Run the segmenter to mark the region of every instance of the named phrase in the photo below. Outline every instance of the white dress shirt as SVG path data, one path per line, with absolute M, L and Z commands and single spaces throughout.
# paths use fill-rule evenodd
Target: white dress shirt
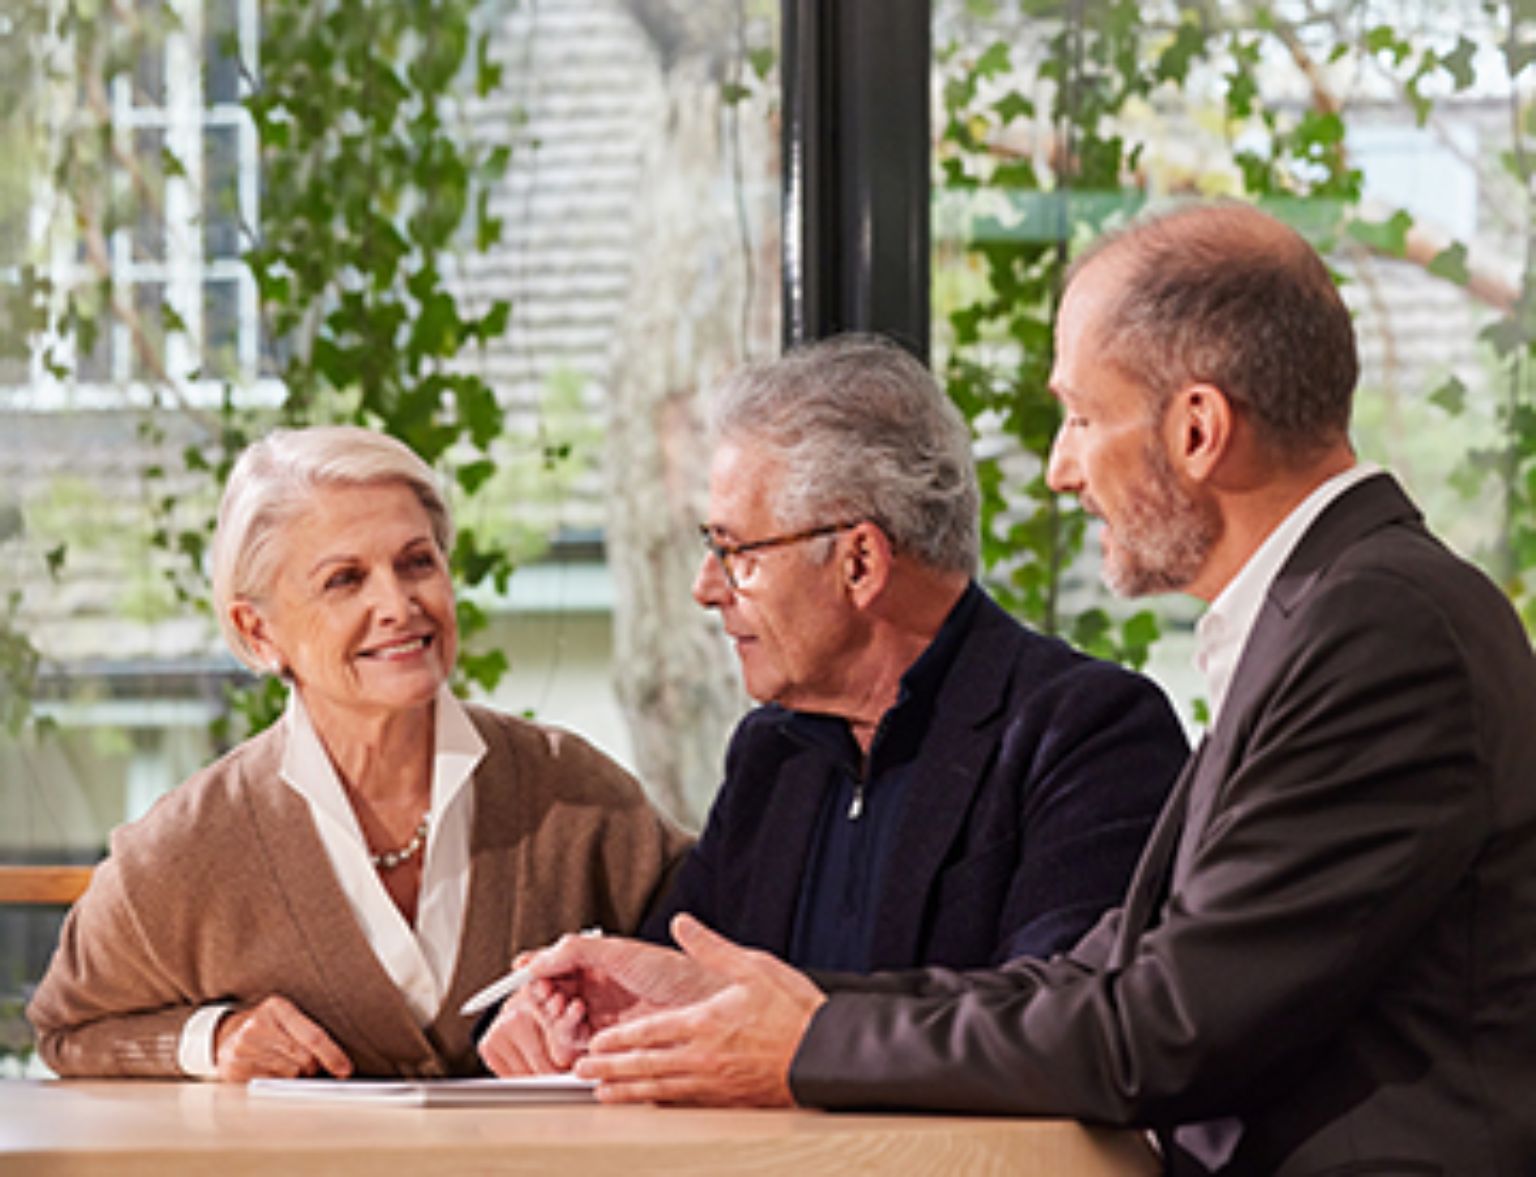
M 307 801 L 316 829 L 339 884 L 367 942 L 423 1027 L 432 1021 L 442 1005 L 456 965 L 469 884 L 470 838 L 473 822 L 473 789 L 466 787 L 486 748 L 458 700 L 443 686 L 436 701 L 435 744 L 428 831 L 423 851 L 423 873 L 414 928 L 406 921 L 385 888 L 342 785 L 297 691 L 290 691 L 288 706 L 281 722 L 287 726 L 287 741 L 280 773 L 284 782 Z M 185 1024 L 179 1043 L 179 1063 L 185 1074 L 214 1078 L 213 1035 L 219 1020 L 232 1006 L 217 1003 L 200 1008 Z
M 1206 680 L 1210 726 L 1214 726 L 1231 681 L 1270 585 L 1309 528 L 1326 507 L 1353 485 L 1381 471 L 1377 465 L 1363 461 L 1320 484 L 1275 528 L 1213 602 L 1196 627 L 1197 642 L 1194 663 Z

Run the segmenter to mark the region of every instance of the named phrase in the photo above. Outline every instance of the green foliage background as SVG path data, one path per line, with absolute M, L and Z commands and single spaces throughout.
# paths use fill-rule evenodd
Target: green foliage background
M 503 231 L 490 199 L 510 160 L 510 146 L 483 142 L 470 125 L 470 106 L 496 92 L 504 80 L 490 53 L 490 33 L 506 0 L 442 0 L 410 5 L 389 0 L 262 0 L 260 45 L 240 44 L 232 33 L 211 50 L 239 61 L 243 99 L 259 140 L 260 223 L 242 223 L 243 258 L 257 289 L 268 370 L 283 390 L 276 406 L 249 395 L 250 372 L 228 379 L 219 411 L 190 412 L 162 358 L 166 339 L 189 331 L 183 310 L 167 302 L 155 322 L 136 318 L 105 265 L 48 308 L 49 289 L 24 265 L 5 286 L 10 347 L 52 322 L 86 354 L 111 321 L 128 321 L 151 378 L 153 404 L 142 420 L 143 439 L 153 448 L 180 445 L 179 461 L 148 469 L 154 531 L 173 607 L 207 609 L 205 566 L 213 504 L 237 453 L 272 426 L 348 421 L 382 429 L 402 439 L 443 472 L 464 509 L 451 564 L 460 585 L 505 588 L 516 559 L 537 550 L 527 535 L 516 545 L 476 502 L 533 452 L 554 485 L 566 447 L 510 434 L 495 392 L 471 362 L 479 348 L 505 331 L 512 307 L 504 298 L 469 307 L 451 283 L 463 257 L 495 249 Z M 31 72 L 11 97 L 18 115 L 32 118 L 29 144 L 44 144 L 49 189 L 60 196 L 85 256 L 107 257 L 106 240 L 137 218 L 163 216 L 167 186 L 187 177 L 187 164 L 167 148 L 158 159 L 141 157 L 105 99 L 117 85 L 137 85 L 135 66 L 181 27 L 174 6 L 123 8 L 97 0 L 21 0 L 27 15 L 13 26 Z M 14 619 L 15 604 L 0 621 L 0 673 L 6 684 L 4 719 L 14 732 L 25 722 L 39 658 Z M 475 650 L 472 636 L 487 624 L 483 609 L 466 596 L 460 599 L 461 680 L 492 689 L 507 666 L 501 650 Z M 270 682 L 237 693 L 235 704 L 248 726 L 261 726 L 275 716 L 282 690 Z M 44 125 L 40 109 L 64 87 L 81 95 L 69 118 Z M 44 362 L 63 381 L 74 378 L 64 356 L 50 352 Z M 180 433 L 190 419 L 198 430 L 189 442 Z
M 1412 406 L 1416 428 L 1444 427 L 1474 444 L 1448 488 L 1500 516 L 1482 560 L 1536 628 L 1536 290 L 1536 0 L 1346 0 L 1249 4 L 1178 0 L 957 0 L 943 5 L 937 49 L 943 103 L 935 161 L 943 197 L 934 302 L 949 324 L 945 374 L 952 394 L 989 444 L 982 463 L 986 561 L 1001 595 L 1016 613 L 1097 653 L 1142 665 L 1160 634 L 1154 613 L 1105 607 L 1084 585 L 1085 516 L 1045 488 L 1041 475 L 1058 416 L 1047 390 L 1053 319 L 1065 269 L 1076 247 L 1170 189 L 1262 201 L 1320 244 L 1412 260 L 1437 281 L 1472 288 L 1472 242 L 1451 241 L 1429 257 L 1414 256 L 1409 212 L 1367 210 L 1347 141 L 1352 94 L 1333 79 L 1372 77 L 1423 123 L 1497 74 L 1507 108 L 1508 141 L 1493 161 L 1518 230 L 1516 291 L 1485 330 L 1486 386 L 1446 378 Z M 531 534 L 516 543 L 486 504 L 510 488 L 559 487 L 573 437 L 557 427 L 532 438 L 511 435 L 494 391 L 474 370 L 473 356 L 509 322 L 506 301 L 467 307 L 451 286 L 456 262 L 501 240 L 489 195 L 509 164 L 509 149 L 467 134 L 466 108 L 504 84 L 488 46 L 499 5 L 481 0 L 263 0 L 260 46 L 224 45 L 245 72 L 244 103 L 261 142 L 261 222 L 245 226 L 245 262 L 258 293 L 281 403 L 253 405 L 244 386 L 231 380 L 220 411 L 190 414 L 202 432 L 150 478 L 158 550 L 171 558 L 171 596 L 138 591 L 144 608 L 201 606 L 209 505 L 237 451 L 271 424 L 348 420 L 383 428 L 407 441 L 452 479 L 464 524 L 453 558 L 460 584 L 504 586 L 516 558 L 538 548 Z M 20 357 L 48 320 L 87 350 L 106 322 L 127 320 L 151 370 L 155 348 L 187 328 L 176 306 L 146 322 L 124 303 L 107 268 L 70 290 L 52 291 L 24 247 L 30 185 L 15 178 L 43 167 L 87 259 L 185 176 L 184 160 L 139 158 L 102 96 L 131 77 L 143 48 L 178 29 L 172 7 L 125 8 L 99 0 L 12 0 L 0 49 L 0 144 L 17 164 L 0 183 L 0 362 Z M 0 720 L 14 731 L 27 721 L 38 659 L 12 596 L 0 603 Z M 500 651 L 475 651 L 472 636 L 486 618 L 464 594 L 465 679 L 490 688 L 505 668 Z M 1170 129 L 1200 132 L 1211 159 L 1171 183 L 1163 153 Z M 189 418 L 167 378 L 144 422 L 148 441 L 168 444 L 165 422 Z M 271 716 L 275 691 L 241 704 L 253 724 Z M 46 559 L 58 575 L 73 538 L 60 535 Z M 78 98 L 69 120 L 48 120 L 61 92 Z M 70 379 L 64 356 L 48 354 L 49 370 Z M 0 528 L 0 546 L 16 543 L 16 529 Z
M 1326 4 L 1137 3 L 1127 0 L 967 0 L 952 16 L 937 48 L 944 93 L 937 159 L 941 196 L 935 304 L 949 324 L 947 375 L 950 391 L 995 455 L 983 462 L 985 559 L 1001 595 L 1017 613 L 1098 653 L 1140 666 L 1160 632 L 1150 610 L 1112 613 L 1071 587 L 1081 580 L 1086 518 L 1043 485 L 1044 464 L 1059 418 L 1046 384 L 1052 361 L 1052 326 L 1066 268 L 1077 247 L 1161 195 L 1156 178 L 1175 169 L 1157 158 L 1168 137 L 1207 128 L 1205 172 L 1182 177 L 1173 194 L 1229 196 L 1261 203 L 1308 235 L 1325 253 L 1344 246 L 1407 259 L 1414 220 L 1406 210 L 1368 211 L 1362 201 L 1362 175 L 1347 151 L 1348 98 L 1330 79 L 1370 76 L 1425 123 L 1439 104 L 1454 102 L 1491 71 L 1508 106 L 1509 145 L 1496 160 L 1518 226 L 1522 273 L 1515 296 L 1483 333 L 1491 381 L 1476 405 L 1459 380 L 1423 390 L 1421 400 L 1450 417 L 1481 413 L 1491 425 L 1488 444 L 1467 454 L 1456 483 L 1469 500 L 1495 502 L 1501 515 L 1495 543 L 1477 554 L 1536 630 L 1536 254 L 1536 5 L 1529 0 L 1462 4 L 1459 22 L 1440 4 L 1337 2 Z M 1467 287 L 1470 242 L 1454 241 L 1420 264 L 1438 280 Z M 1293 84 L 1276 91 L 1281 73 Z

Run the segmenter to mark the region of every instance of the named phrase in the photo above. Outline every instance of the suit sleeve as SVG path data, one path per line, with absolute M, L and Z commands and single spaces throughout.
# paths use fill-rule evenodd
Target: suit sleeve
M 1308 1063 L 1355 1013 L 1468 869 L 1489 826 L 1488 772 L 1463 653 L 1447 621 L 1416 584 L 1379 572 L 1354 575 L 1320 589 L 1289 627 L 1286 658 L 1274 667 L 1269 696 L 1235 738 L 1243 743 L 1182 881 L 1121 968 L 1096 967 L 1065 957 L 990 973 L 893 977 L 882 992 L 835 991 L 810 1024 L 791 1069 L 791 1087 L 801 1104 L 1073 1116 L 1106 1123 L 1156 1125 L 1230 1114 L 1252 1086 Z
M 1085 660 L 1058 681 L 1005 738 L 1004 761 L 1012 758 L 1006 739 L 1034 745 L 1027 763 L 1020 828 L 1024 831 L 1023 847 L 1009 885 L 992 964 L 1023 956 L 1045 958 L 1071 947 L 1095 924 L 1103 912 L 1120 904 L 1149 833 L 1189 750 L 1183 732 L 1161 690 L 1149 680 L 1105 662 Z

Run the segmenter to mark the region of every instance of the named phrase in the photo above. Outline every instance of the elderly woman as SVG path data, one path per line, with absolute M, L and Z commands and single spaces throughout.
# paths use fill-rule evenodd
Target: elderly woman
M 113 832 L 111 851 L 64 925 L 58 950 L 28 1010 L 44 1060 L 62 1075 L 250 1077 L 318 1074 L 436 1076 L 481 1071 L 460 1003 L 507 968 L 515 953 L 587 924 L 633 930 L 686 846 L 686 838 L 651 807 L 634 779 L 605 756 L 572 735 L 458 702 L 445 686 L 457 652 L 454 598 L 446 563 L 452 535 L 449 514 L 430 468 L 395 439 L 360 428 L 277 431 L 241 456 L 223 496 L 213 550 L 214 601 L 226 638 L 243 662 L 290 685 L 283 719 L 169 793 L 141 820 Z

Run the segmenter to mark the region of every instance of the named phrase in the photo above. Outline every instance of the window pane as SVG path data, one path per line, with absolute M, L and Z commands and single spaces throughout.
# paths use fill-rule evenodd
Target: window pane
M 166 244 L 164 168 L 162 154 L 166 141 L 164 131 L 159 129 L 140 129 L 133 134 L 134 153 L 132 169 L 125 169 L 123 182 L 128 188 L 135 213 L 132 235 L 132 254 L 135 261 L 164 261 Z
M 100 384 L 109 383 L 114 377 L 113 359 L 116 339 L 113 322 L 108 314 L 103 313 L 100 319 L 90 326 L 79 329 L 75 336 L 77 352 L 76 378 L 82 382 Z
M 140 107 L 164 107 L 166 100 L 165 39 L 166 25 L 170 18 L 166 12 L 163 0 L 137 0 L 130 27 L 134 56 L 133 87 L 133 105 Z
M 239 129 L 232 126 L 214 126 L 206 129 L 204 135 L 203 251 L 206 259 L 237 258 L 241 247 L 239 225 Z
M 478 648 L 516 647 L 513 669 L 491 702 L 573 727 L 634 765 L 633 745 L 612 688 L 615 590 L 603 554 L 635 549 L 646 509 L 664 502 L 679 515 L 679 558 L 688 566 L 702 472 L 699 395 L 742 356 L 764 356 L 778 349 L 776 76 L 766 72 L 777 32 L 767 23 L 744 38 L 735 14 L 772 11 L 774 4 L 672 4 L 677 19 L 648 24 L 633 0 L 543 0 L 482 6 L 496 33 L 488 60 L 504 72 L 489 94 L 474 93 L 470 72 L 443 112 L 444 124 L 512 155 L 477 224 L 455 226 L 454 247 L 436 259 L 466 317 L 508 303 L 506 326 L 450 361 L 422 360 L 436 374 L 471 371 L 487 380 L 509 426 L 493 447 L 492 493 L 464 507 L 463 522 L 486 548 L 516 549 L 522 562 L 510 589 L 478 588 L 492 621 Z M 108 830 L 213 757 L 209 723 L 227 710 L 223 689 L 239 675 L 208 614 L 164 587 L 165 552 L 147 541 L 165 509 L 204 524 L 214 513 L 218 487 L 186 470 L 187 452 L 219 461 L 219 398 L 273 415 L 278 375 L 289 356 L 310 355 L 340 292 L 359 290 L 364 263 L 320 275 L 331 298 L 303 308 L 303 326 L 279 337 L 268 331 L 240 256 L 264 206 L 236 207 L 240 186 L 260 187 L 253 136 L 234 106 L 240 87 L 232 59 L 212 49 L 255 0 L 205 0 L 201 46 L 176 42 L 177 30 L 161 28 L 153 52 L 118 27 L 117 55 L 135 84 L 105 86 L 134 174 L 107 165 L 115 209 L 82 219 L 107 226 L 105 247 L 60 262 L 53 277 L 78 294 L 106 282 L 133 314 L 80 343 L 77 386 L 41 388 L 32 412 L 12 411 L 26 396 L 0 403 L 0 468 L 40 522 L 25 561 L 0 551 L 0 579 L 13 566 L 27 588 L 25 628 L 49 666 L 37 700 L 61 729 L 37 781 L 10 769 L 35 752 L 0 744 L 0 858 L 99 856 Z M 666 421 L 672 477 L 693 487 L 673 500 L 638 458 L 613 478 L 633 491 L 628 540 L 607 530 L 608 421 Z M 196 413 L 143 409 L 146 388 L 158 391 L 168 306 L 197 313 L 195 338 L 171 337 L 177 393 L 165 405 L 195 404 Z M 686 625 L 719 644 L 682 583 L 665 592 L 676 611 L 655 631 L 672 638 Z M 185 185 L 162 164 L 168 128 L 201 127 Z M 8 977 L 35 978 L 42 957 L 0 936 L 0 1000 Z M 290 212 L 286 240 L 329 243 L 349 231 L 342 217 L 298 226 Z M 377 206 L 402 234 L 433 191 Z M 372 194 L 362 174 L 320 169 L 328 197 L 349 183 Z M 719 666 L 698 668 L 716 695 L 733 680 L 727 649 Z M 194 61 L 202 51 L 202 81 L 166 75 L 165 62 Z M 43 553 L 68 547 L 59 585 L 49 582 Z M 116 6 L 150 22 L 158 4 L 124 1 Z M 713 784 L 726 726 L 715 722 L 721 745 L 702 758 Z M 67 419 L 54 409 L 78 396 L 92 411 Z M 703 704 L 693 704 L 685 738 L 705 728 Z M 262 380 L 238 370 L 239 355 L 258 356 Z M 317 393 L 346 408 L 355 387 Z M 313 248 L 301 263 L 330 266 L 329 249 Z M 370 129 L 361 116 L 337 124 L 354 135 Z M 402 297 L 403 334 L 417 318 Z M 299 261 L 286 271 L 299 298 Z M 202 110 L 177 107 L 201 94 Z M 268 209 L 286 194 L 266 190 Z
M 202 363 L 204 374 L 210 378 L 232 380 L 239 378 L 239 350 L 240 326 L 239 307 L 240 283 L 234 280 L 209 281 L 203 284 L 203 335 L 204 339 Z
M 239 97 L 240 74 L 238 48 L 235 39 L 238 32 L 238 0 L 207 0 L 204 13 L 204 102 L 210 106 L 236 102 Z
M 133 332 L 134 344 L 132 351 L 132 378 L 139 380 L 162 380 L 163 367 L 157 361 L 164 353 L 164 338 L 165 288 L 163 284 L 146 282 L 134 286 L 132 303 L 136 319 Z

